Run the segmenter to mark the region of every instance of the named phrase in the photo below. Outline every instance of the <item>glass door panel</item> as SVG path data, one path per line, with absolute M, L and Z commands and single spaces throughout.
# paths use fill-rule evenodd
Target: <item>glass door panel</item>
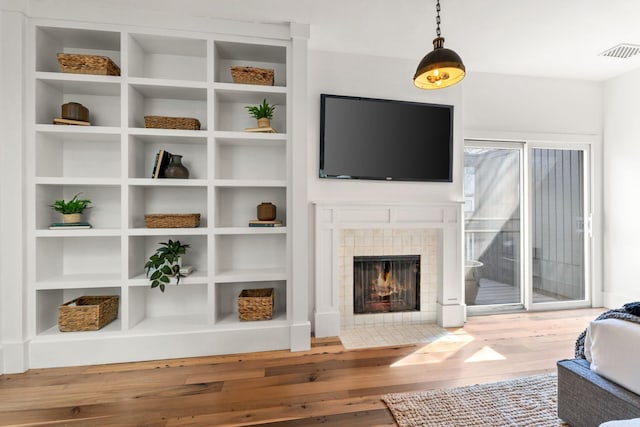
M 522 148 L 505 148 L 487 147 L 468 144 L 465 149 L 464 161 L 465 230 L 465 301 L 468 306 L 483 306 L 501 304 L 523 304 L 521 251 L 522 245 L 521 223 L 522 189 Z
M 585 213 L 584 154 L 582 150 L 566 150 L 539 148 L 533 148 L 531 154 L 532 184 L 532 282 L 533 288 L 532 299 L 533 303 L 586 300 L 585 260 Z

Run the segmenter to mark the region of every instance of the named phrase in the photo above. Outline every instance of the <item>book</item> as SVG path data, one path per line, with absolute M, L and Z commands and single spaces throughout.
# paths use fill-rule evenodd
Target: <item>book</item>
M 53 123 L 57 125 L 76 125 L 91 126 L 90 122 L 86 121 L 74 120 L 70 119 L 58 118 L 53 118 Z
M 263 127 L 261 128 L 246 128 L 245 131 L 249 132 L 268 133 L 277 133 L 277 132 L 274 128 L 270 127 Z
M 87 222 L 81 222 L 79 223 L 51 223 L 49 227 L 49 229 L 55 229 L 59 230 L 64 229 L 88 229 L 93 227 Z
M 153 178 L 164 178 L 165 176 L 164 171 L 168 165 L 170 161 L 172 155 L 170 152 L 161 149 L 158 153 L 157 156 Z
M 155 156 L 155 158 L 152 170 L 151 177 L 151 178 L 155 178 L 155 174 L 158 163 L 160 152 L 161 151 L 158 151 Z
M 248 227 L 279 227 L 283 226 L 283 225 L 282 221 L 278 220 L 266 221 L 254 220 L 250 220 L 248 225 L 250 226 Z

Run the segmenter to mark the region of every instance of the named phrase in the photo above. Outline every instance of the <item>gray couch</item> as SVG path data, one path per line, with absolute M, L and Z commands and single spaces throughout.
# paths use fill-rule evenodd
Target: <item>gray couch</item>
M 598 426 L 605 421 L 636 418 L 640 417 L 640 396 L 618 385 L 591 371 L 589 362 L 584 359 L 570 359 L 557 362 L 558 382 L 558 417 L 573 427 L 583 427 Z

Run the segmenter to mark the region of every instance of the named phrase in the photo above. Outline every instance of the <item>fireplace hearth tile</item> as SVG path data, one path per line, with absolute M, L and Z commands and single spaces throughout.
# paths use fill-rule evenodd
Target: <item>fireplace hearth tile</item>
M 407 325 L 391 325 L 361 326 L 354 328 L 342 330 L 339 336 L 344 347 L 348 349 L 354 349 L 365 348 L 430 343 L 448 337 L 451 333 L 435 324 L 411 324 Z

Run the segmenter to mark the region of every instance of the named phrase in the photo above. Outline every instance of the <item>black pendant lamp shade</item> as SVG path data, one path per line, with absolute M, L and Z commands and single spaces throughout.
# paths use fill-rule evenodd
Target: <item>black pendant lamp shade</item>
M 418 66 L 414 78 L 414 83 L 418 88 L 425 89 L 438 89 L 447 87 L 455 84 L 463 79 L 465 75 L 465 67 L 459 55 L 451 49 L 444 48 L 444 38 L 440 36 L 440 18 L 439 14 L 440 10 L 439 0 L 437 2 L 437 37 L 433 40 L 434 50 L 425 55 Z

